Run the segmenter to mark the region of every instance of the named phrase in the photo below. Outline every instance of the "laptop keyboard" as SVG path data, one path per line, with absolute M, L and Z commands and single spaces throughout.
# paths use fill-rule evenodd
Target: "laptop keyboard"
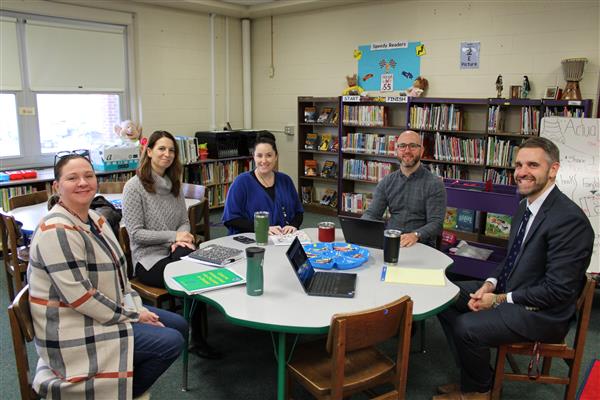
M 196 259 L 216 264 L 222 264 L 226 261 L 235 258 L 241 254 L 242 250 L 227 247 L 218 245 L 211 245 L 204 248 L 198 249 L 188 255 Z
M 311 283 L 310 289 L 312 292 L 323 293 L 330 293 L 335 292 L 335 289 L 343 278 L 342 274 L 332 273 L 318 273 L 315 274 Z

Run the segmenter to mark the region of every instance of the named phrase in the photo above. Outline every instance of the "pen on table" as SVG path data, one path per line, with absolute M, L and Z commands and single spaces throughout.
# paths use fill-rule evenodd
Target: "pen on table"
M 387 267 L 384 265 L 382 268 L 381 276 L 380 279 L 381 281 L 385 281 L 386 274 L 387 270 Z

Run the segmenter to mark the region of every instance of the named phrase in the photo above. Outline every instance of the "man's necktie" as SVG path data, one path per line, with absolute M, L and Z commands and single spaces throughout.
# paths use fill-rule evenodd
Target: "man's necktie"
M 507 280 L 514 266 L 516 260 L 521 248 L 525 235 L 527 224 L 529 219 L 531 215 L 531 211 L 527 208 L 522 219 L 521 224 L 518 231 L 507 258 L 503 268 L 499 276 L 497 285 L 496 290 L 499 293 L 503 293 L 505 292 Z

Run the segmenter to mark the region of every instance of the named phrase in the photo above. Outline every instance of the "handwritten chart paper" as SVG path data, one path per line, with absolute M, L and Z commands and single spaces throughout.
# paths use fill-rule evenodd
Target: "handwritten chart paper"
M 600 272 L 600 123 L 600 119 L 594 118 L 546 117 L 542 119 L 540 136 L 550 139 L 560 148 L 560 168 L 557 176 L 556 183 L 560 190 L 572 199 L 575 203 L 579 205 L 590 220 L 595 233 L 594 250 L 588 272 Z

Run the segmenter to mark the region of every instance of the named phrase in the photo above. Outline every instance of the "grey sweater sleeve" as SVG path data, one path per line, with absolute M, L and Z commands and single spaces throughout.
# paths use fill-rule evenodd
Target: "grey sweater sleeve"
M 426 204 L 426 223 L 423 227 L 419 228 L 419 232 L 421 233 L 423 242 L 434 241 L 437 236 L 441 234 L 443 226 L 443 222 L 446 209 L 446 191 L 442 180 L 435 177 L 434 180 L 428 184 L 428 195 L 425 200 Z
M 178 225 L 177 232 L 191 232 L 191 228 L 187 212 L 186 213 L 180 214 L 180 217 Z M 180 195 L 177 199 L 178 204 L 179 202 L 179 207 L 187 211 L 187 208 L 183 194 L 180 191 Z
M 151 200 L 148 194 L 138 180 L 134 178 L 127 183 L 124 189 L 122 205 L 123 207 L 123 219 L 129 235 L 132 241 L 144 245 L 158 245 L 176 242 L 176 231 L 160 231 L 147 229 L 147 221 L 157 216 L 151 215 L 145 204 Z M 187 226 L 189 232 L 189 222 Z
M 388 206 L 388 203 L 386 191 L 386 186 L 389 181 L 386 176 L 377 184 L 373 199 L 368 208 L 363 214 L 362 218 L 373 220 L 382 220 L 383 214 Z

